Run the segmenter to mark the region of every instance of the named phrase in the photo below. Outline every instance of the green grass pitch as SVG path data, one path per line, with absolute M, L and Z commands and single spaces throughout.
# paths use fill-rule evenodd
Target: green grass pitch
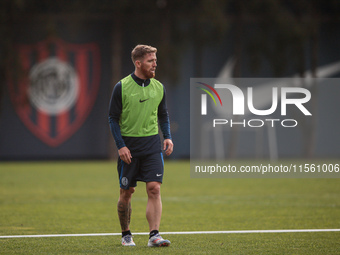
M 340 179 L 190 179 L 189 161 L 167 161 L 162 189 L 163 211 L 161 226 L 161 232 L 251 230 L 298 229 L 333 229 L 340 228 Z M 0 162 L 0 236 L 15 235 L 71 234 L 92 233 L 119 233 L 120 229 L 116 209 L 119 189 L 115 162 L 105 161 L 87 161 L 82 162 Z M 171 247 L 147 248 L 147 236 L 137 234 L 134 238 L 137 247 L 121 247 L 120 236 L 59 237 L 0 239 L 0 254 L 160 254 L 340 254 L 340 232 L 319 232 L 313 233 L 214 234 L 182 235 L 163 235 L 172 242 Z M 144 183 L 139 183 L 132 202 L 132 217 L 131 228 L 133 232 L 148 232 L 148 227 L 145 216 L 146 196 Z

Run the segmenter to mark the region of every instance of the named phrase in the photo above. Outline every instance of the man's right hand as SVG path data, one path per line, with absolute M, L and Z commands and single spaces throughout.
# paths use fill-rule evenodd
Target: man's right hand
M 118 150 L 119 155 L 121 159 L 122 160 L 126 163 L 129 164 L 131 163 L 131 159 L 132 157 L 129 149 L 125 146 Z

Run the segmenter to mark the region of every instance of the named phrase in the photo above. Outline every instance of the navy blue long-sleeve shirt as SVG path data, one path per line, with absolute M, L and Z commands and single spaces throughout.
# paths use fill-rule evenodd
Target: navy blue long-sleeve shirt
M 126 146 L 130 150 L 133 157 L 136 156 L 149 154 L 159 152 L 161 151 L 161 144 L 159 135 L 148 136 L 144 137 L 130 137 L 122 136 L 121 133 L 119 124 L 120 116 L 122 112 L 122 93 L 121 82 L 119 82 L 115 85 L 110 102 L 109 111 L 109 122 L 110 128 L 118 149 Z M 164 139 L 171 139 L 170 124 L 168 112 L 166 102 L 166 92 L 164 87 L 164 94 L 161 102 L 158 107 L 158 120 Z M 133 73 L 131 75 L 135 82 L 140 86 L 147 87 L 150 83 L 150 79 L 143 80 L 139 78 Z

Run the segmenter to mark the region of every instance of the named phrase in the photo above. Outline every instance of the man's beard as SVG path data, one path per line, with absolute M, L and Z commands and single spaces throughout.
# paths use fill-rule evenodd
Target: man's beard
M 155 77 L 155 71 L 153 72 L 142 67 L 141 70 L 143 74 L 146 78 L 150 79 Z

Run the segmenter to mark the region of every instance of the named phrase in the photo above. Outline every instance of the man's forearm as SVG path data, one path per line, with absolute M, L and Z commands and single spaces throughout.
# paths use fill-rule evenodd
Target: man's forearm
M 122 149 L 121 148 L 126 146 L 122 137 L 120 129 L 119 122 L 112 117 L 109 117 L 109 121 L 110 129 L 115 141 L 116 145 L 118 149 Z

